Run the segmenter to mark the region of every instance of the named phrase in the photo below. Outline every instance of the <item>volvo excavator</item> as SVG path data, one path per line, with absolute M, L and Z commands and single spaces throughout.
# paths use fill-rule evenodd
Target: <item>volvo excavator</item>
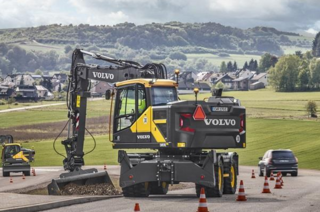
M 48 187 L 49 194 L 60 194 L 60 189 L 70 182 L 75 182 L 79 184 L 112 183 L 107 172 L 98 172 L 94 169 L 82 170 L 84 163 L 84 155 L 83 148 L 85 140 L 87 100 L 90 96 L 90 80 L 98 80 L 113 83 L 114 87 L 106 92 L 106 98 L 111 101 L 109 130 L 109 138 L 112 143 L 113 149 L 118 149 L 118 161 L 121 167 L 119 184 L 125 197 L 147 197 L 154 194 L 167 194 L 168 186 L 182 182 L 191 182 L 195 184 L 197 197 L 204 186 L 207 197 L 220 197 L 224 194 L 235 194 L 237 186 L 237 176 L 239 172 L 239 158 L 237 152 L 217 152 L 216 149 L 241 148 L 246 148 L 246 119 L 245 108 L 241 105 L 239 100 L 228 96 L 222 96 L 222 90 L 218 90 L 210 97 L 203 100 L 198 100 L 198 89 L 194 89 L 195 101 L 180 100 L 177 93 L 179 70 L 175 70 L 176 80 L 167 80 L 167 71 L 165 65 L 154 63 L 143 65 L 133 61 L 120 60 L 99 54 L 77 49 L 73 52 L 71 70 L 69 75 L 68 106 L 68 116 L 70 120 L 70 126 L 68 138 L 62 142 L 65 148 L 67 155 L 63 162 L 65 170 L 70 172 L 61 175 L 60 179 L 54 180 Z M 84 55 L 106 62 L 106 65 L 93 65 L 85 64 Z M 148 153 L 127 153 L 124 149 L 153 149 Z

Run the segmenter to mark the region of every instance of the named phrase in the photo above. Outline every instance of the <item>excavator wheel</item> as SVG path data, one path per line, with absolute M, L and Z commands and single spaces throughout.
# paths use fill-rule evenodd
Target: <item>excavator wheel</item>
M 135 184 L 135 185 L 122 188 L 123 193 L 124 197 L 148 197 L 150 193 L 150 187 L 148 182 L 144 182 L 144 183 Z
M 230 169 L 228 171 L 229 176 L 225 178 L 224 179 L 224 189 L 223 193 L 226 194 L 235 194 L 237 187 L 237 174 L 236 165 L 234 161 L 232 161 L 231 164 Z
M 9 177 L 10 176 L 10 172 L 4 172 L 3 170 L 3 177 Z
M 207 197 L 222 197 L 222 196 L 224 189 L 224 179 L 223 175 L 224 173 L 223 164 L 222 160 L 219 160 L 218 165 L 215 165 L 215 170 L 216 186 L 212 188 L 196 184 L 196 191 L 197 197 L 200 197 L 201 188 L 204 187 L 205 189 L 206 198 Z
M 30 171 L 25 171 L 22 173 L 26 176 L 30 176 Z
M 161 183 L 159 187 L 158 184 L 158 182 L 154 182 L 150 183 L 150 194 L 164 195 L 167 194 L 169 185 L 168 183 L 164 182 Z

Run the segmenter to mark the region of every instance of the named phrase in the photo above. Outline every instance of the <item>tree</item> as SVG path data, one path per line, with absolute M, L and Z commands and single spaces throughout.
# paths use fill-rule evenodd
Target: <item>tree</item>
M 67 47 L 66 45 L 64 49 L 65 51 L 64 50 L 65 54 L 67 54 L 71 51 L 72 51 L 73 48 L 69 45 L 67 45 Z
M 227 67 L 225 61 L 222 61 L 221 65 L 220 66 L 220 72 L 222 73 L 226 73 L 227 71 Z
M 39 69 L 38 68 L 35 72 L 36 75 L 43 75 L 42 71 Z
M 230 60 L 227 64 L 227 71 L 229 72 L 233 71 L 233 66 L 231 61 Z
M 246 61 L 243 67 L 243 69 L 248 69 L 249 67 L 247 61 Z
M 249 63 L 249 68 L 248 66 L 249 70 L 254 71 L 254 61 L 252 58 Z
M 310 61 L 309 69 L 310 69 L 311 82 L 314 88 L 319 89 L 320 87 L 320 60 L 315 58 Z
M 307 90 L 308 85 L 309 81 L 309 77 L 308 70 L 306 69 L 301 69 L 298 76 L 299 86 L 301 91 L 303 91 Z
M 319 31 L 316 35 L 315 40 L 314 38 L 312 49 L 312 53 L 314 57 L 320 57 L 320 33 Z
M 233 71 L 237 71 L 238 69 L 237 62 L 235 60 L 233 66 Z
M 253 69 L 255 71 L 259 70 L 258 69 L 258 64 L 257 60 L 254 60 Z
M 21 75 L 20 85 L 24 85 L 24 75 Z
M 317 105 L 315 101 L 308 101 L 308 102 L 305 107 L 306 107 L 306 109 L 308 113 L 308 115 L 309 113 L 311 117 L 316 117 L 317 111 Z
M 299 65 L 301 61 L 299 57 L 295 55 L 288 55 L 281 57 L 275 66 L 276 67 L 271 67 L 269 71 L 268 70 L 269 76 L 269 81 L 272 87 L 273 87 L 277 90 L 275 91 L 280 91 L 291 92 L 295 90 L 298 83 Z
M 265 72 L 272 66 L 274 67 L 278 60 L 276 56 L 271 55 L 270 53 L 265 53 L 265 54 L 261 56 L 261 58 L 259 62 L 259 71 L 261 72 Z

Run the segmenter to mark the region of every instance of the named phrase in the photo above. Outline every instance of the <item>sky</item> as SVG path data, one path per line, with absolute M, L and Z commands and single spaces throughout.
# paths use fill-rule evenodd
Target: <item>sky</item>
M 140 25 L 154 22 L 159 23 L 163 23 L 171 21 L 178 21 L 187 23 L 204 22 L 214 22 L 229 26 L 245 29 L 257 26 L 262 26 L 273 27 L 279 30 L 297 32 L 307 32 L 315 34 L 320 30 L 320 0 L 0 0 L 0 29 L 7 28 L 32 27 L 56 23 L 65 25 L 69 24 L 112 25 L 119 23 L 128 22 Z

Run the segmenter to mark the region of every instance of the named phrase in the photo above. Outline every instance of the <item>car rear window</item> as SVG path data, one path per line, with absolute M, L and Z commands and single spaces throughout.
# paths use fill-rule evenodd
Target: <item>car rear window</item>
M 292 152 L 286 151 L 276 151 L 272 153 L 272 158 L 276 159 L 285 158 L 294 158 L 294 156 Z

